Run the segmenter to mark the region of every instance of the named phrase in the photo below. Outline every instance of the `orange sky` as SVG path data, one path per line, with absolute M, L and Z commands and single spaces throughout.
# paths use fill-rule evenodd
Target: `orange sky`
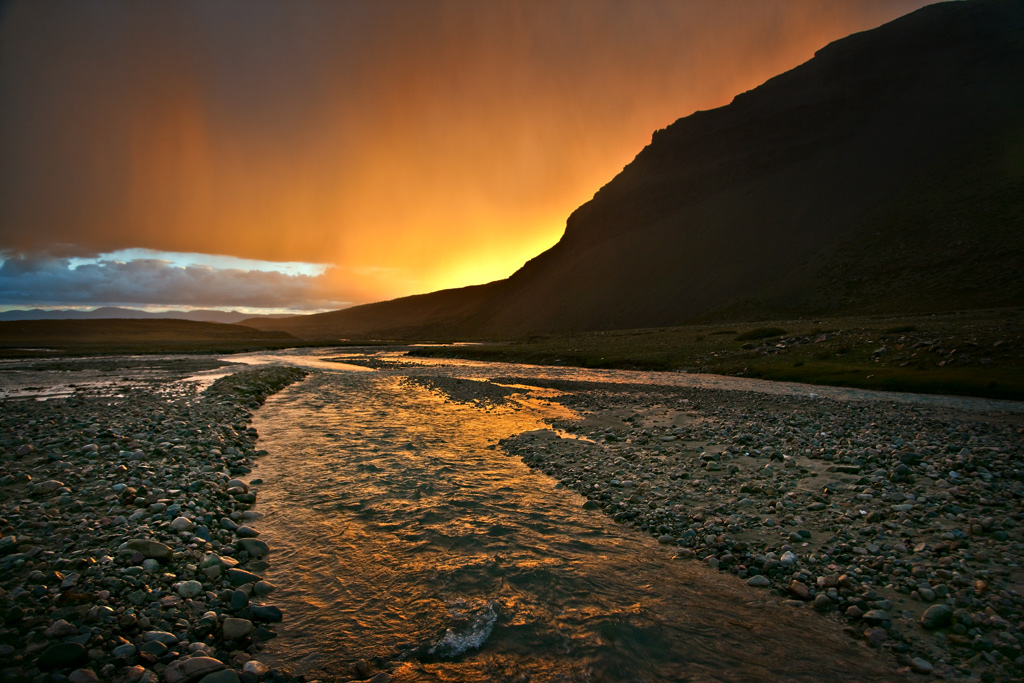
M 873 27 L 929 3 L 921 0 L 558 0 L 302 2 L 67 3 L 32 0 L 8 5 L 0 16 L 0 257 L 21 258 L 88 256 L 131 248 L 227 255 L 251 259 L 329 264 L 332 268 L 309 282 L 318 300 L 341 305 L 499 279 L 559 239 L 569 213 L 607 182 L 650 140 L 652 132 L 689 113 L 727 104 L 734 95 L 806 60 L 821 46 L 848 33 Z

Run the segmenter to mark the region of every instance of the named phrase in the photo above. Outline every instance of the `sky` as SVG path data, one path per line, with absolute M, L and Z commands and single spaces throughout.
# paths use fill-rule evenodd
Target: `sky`
M 694 111 L 724 106 L 735 96 L 807 60 L 827 42 L 876 26 L 930 3 L 926 0 L 306 0 L 179 0 L 172 2 L 17 0 L 0 6 L 0 308 L 127 306 L 139 308 L 215 308 L 262 312 L 312 312 L 502 279 L 560 239 L 568 215 L 616 175 L 650 140 L 653 132 Z

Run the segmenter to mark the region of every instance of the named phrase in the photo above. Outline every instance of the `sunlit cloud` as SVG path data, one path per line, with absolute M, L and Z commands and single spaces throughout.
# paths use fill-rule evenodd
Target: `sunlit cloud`
M 248 269 L 197 264 L 179 265 L 169 259 L 141 258 L 123 260 L 9 257 L 0 264 L 0 307 L 108 306 L 213 308 L 305 312 L 343 308 L 354 303 L 339 283 L 338 274 L 324 269 L 317 274 L 286 272 L 268 269 L 269 264 L 259 264 L 261 269 Z

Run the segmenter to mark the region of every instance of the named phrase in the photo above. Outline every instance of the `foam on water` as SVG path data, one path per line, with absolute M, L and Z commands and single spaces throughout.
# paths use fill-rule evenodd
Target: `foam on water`
M 468 622 L 458 628 L 448 628 L 443 637 L 431 646 L 428 653 L 434 656 L 445 658 L 454 658 L 464 654 L 468 651 L 480 649 L 490 636 L 497 621 L 498 613 L 495 601 L 489 601 L 476 611 L 468 614 L 463 610 L 457 607 L 450 610 L 452 616 L 468 618 Z

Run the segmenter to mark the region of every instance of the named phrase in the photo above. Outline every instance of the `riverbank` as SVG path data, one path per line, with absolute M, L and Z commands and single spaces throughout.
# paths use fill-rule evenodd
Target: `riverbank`
M 890 391 L 974 396 L 1018 400 L 1024 399 L 1024 315 L 1018 308 L 915 316 L 870 316 L 734 323 L 720 322 L 677 327 L 556 334 L 509 341 L 414 347 L 411 355 L 591 368 L 694 372 Z
M 556 422 L 554 428 L 502 440 L 501 449 L 588 498 L 585 506 L 654 537 L 683 560 L 701 561 L 799 609 L 816 610 L 826 619 L 839 620 L 850 637 L 869 647 L 887 651 L 902 671 L 952 680 L 1017 681 L 1024 665 L 1024 420 L 1019 413 L 983 413 L 873 401 L 839 401 L 812 396 L 777 396 L 734 391 L 502 378 L 501 385 L 537 385 L 562 391 L 557 400 L 581 415 L 579 420 Z
M 194 383 L 161 381 L 135 384 L 130 391 L 105 395 L 81 390 L 63 399 L 3 401 L 0 417 L 0 676 L 4 681 L 132 681 L 153 682 L 286 680 L 282 672 L 268 671 L 256 656 L 282 614 L 272 603 L 273 586 L 260 580 L 269 549 L 252 527 L 256 494 L 242 480 L 258 455 L 255 430 L 246 426 L 253 412 L 271 394 L 306 375 L 296 368 L 273 367 L 241 371 L 217 380 L 202 394 Z

